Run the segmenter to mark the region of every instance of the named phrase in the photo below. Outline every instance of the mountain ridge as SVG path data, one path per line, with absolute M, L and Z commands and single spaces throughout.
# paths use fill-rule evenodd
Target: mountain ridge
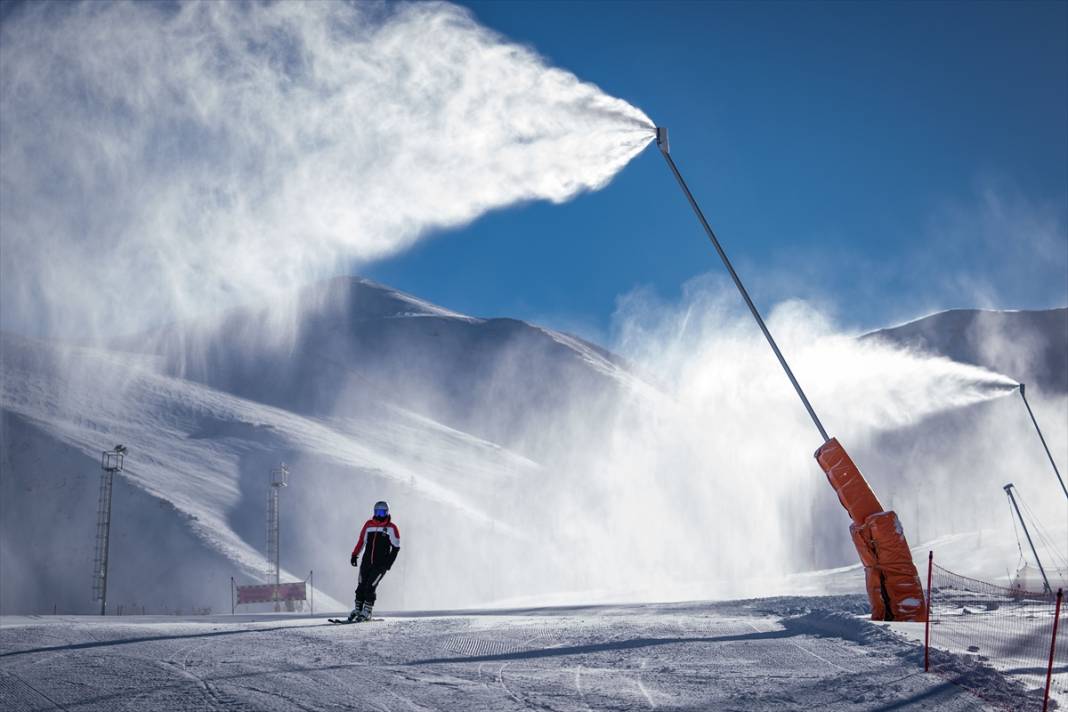
M 289 576 L 314 567 L 319 601 L 350 588 L 347 558 L 339 568 L 336 552 L 350 550 L 359 507 L 385 497 L 401 506 L 409 548 L 382 591 L 399 605 L 460 605 L 493 599 L 495 590 L 533 596 L 590 585 L 555 551 L 545 553 L 542 522 L 575 506 L 574 487 L 580 486 L 598 521 L 625 483 L 611 473 L 589 474 L 598 467 L 599 425 L 642 415 L 643 398 L 663 396 L 611 350 L 570 335 L 514 319 L 469 317 L 367 280 L 340 277 L 305 289 L 294 308 L 305 317 L 286 341 L 263 338 L 276 314 L 271 306 L 231 310 L 211 329 L 180 323 L 101 349 L 0 332 L 0 438 L 3 442 L 0 603 L 4 610 L 36 610 L 53 600 L 65 610 L 89 611 L 91 548 L 100 449 L 121 441 L 132 448 L 127 470 L 116 489 L 114 600 L 150 607 L 225 609 L 229 575 L 253 581 L 262 576 L 265 475 L 282 459 L 290 465 L 293 481 L 283 497 L 283 517 L 290 523 L 281 564 Z M 464 552 L 473 570 L 495 572 L 481 578 L 477 594 L 449 561 L 449 541 L 429 532 L 464 532 L 493 531 L 493 538 Z M 526 561 L 517 571 L 496 572 L 502 555 Z M 155 554 L 176 557 L 184 547 L 191 552 L 180 568 Z M 558 534 L 573 546 L 582 546 L 583 532 Z M 900 332 L 862 336 L 908 343 Z M 883 478 L 895 472 L 895 461 L 871 469 Z M 822 498 L 829 517 L 840 516 L 836 502 Z M 664 485 L 687 493 L 685 478 Z M 949 348 L 930 337 L 926 349 Z
M 958 362 L 981 366 L 1037 388 L 1060 393 L 1068 392 L 1068 307 L 1038 310 L 952 309 L 934 313 L 902 324 L 872 331 L 860 336 L 862 340 L 882 340 L 901 346 L 944 356 Z

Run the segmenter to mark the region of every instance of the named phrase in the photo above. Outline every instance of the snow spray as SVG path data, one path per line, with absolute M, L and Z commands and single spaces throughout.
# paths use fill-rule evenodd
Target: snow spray
M 469 10 L 449 4 L 273 3 L 42 3 L 26 4 L 5 15 L 0 46 L 0 98 L 5 110 L 0 132 L 0 217 L 3 329 L 58 336 L 130 333 L 241 303 L 255 303 L 403 249 L 435 229 L 460 226 L 495 208 L 526 200 L 565 201 L 582 192 L 601 188 L 653 138 L 652 123 L 640 110 L 479 25 Z
M 811 425 L 760 335 L 739 308 L 729 286 L 715 279 L 690 284 L 682 304 L 669 304 L 645 291 L 624 298 L 617 313 L 614 349 L 657 383 L 663 398 L 640 400 L 640 406 L 606 424 L 601 437 L 568 453 L 553 453 L 572 464 L 568 482 L 583 482 L 581 488 L 566 487 L 566 510 L 575 516 L 567 528 L 581 544 L 586 569 L 605 591 L 628 591 L 637 598 L 760 595 L 791 592 L 783 574 L 846 564 L 856 557 L 845 531 L 849 520 L 828 491 L 818 467 L 806 456 L 813 450 Z M 981 474 L 962 460 L 994 424 L 951 430 L 932 423 L 955 412 L 964 424 L 976 416 L 975 408 L 1011 392 L 1013 381 L 989 371 L 871 341 L 861 341 L 835 327 L 825 316 L 802 302 L 787 302 L 772 309 L 767 319 L 817 408 L 827 404 L 827 425 L 848 442 L 862 462 L 878 461 L 881 467 L 870 467 L 872 482 L 909 524 L 915 523 L 917 503 L 931 494 L 931 485 L 967 478 L 996 479 L 999 458 L 989 457 L 991 472 Z M 882 437 L 923 427 L 941 439 L 942 455 L 936 469 L 921 467 L 922 459 Z M 924 513 L 927 536 L 951 522 L 937 520 L 932 499 Z M 631 573 L 634 569 L 656 573 L 636 586 Z

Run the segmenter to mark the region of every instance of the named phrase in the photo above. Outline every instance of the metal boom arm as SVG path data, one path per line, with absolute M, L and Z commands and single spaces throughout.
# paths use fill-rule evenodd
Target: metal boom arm
M 766 339 L 824 441 L 828 442 L 830 438 L 798 382 L 726 254 L 671 157 L 669 151 L 667 129 L 659 126 L 656 130 L 657 144 L 668 165 L 678 182 L 694 212 L 709 238 Z
M 823 444 L 815 453 L 816 459 L 853 521 L 850 532 L 865 571 L 865 583 L 872 608 L 872 620 L 924 621 L 928 615 L 924 593 L 902 528 L 895 512 L 885 511 L 858 468 L 838 441 L 828 435 L 713 231 L 681 175 L 669 152 L 667 129 L 660 127 L 656 129 L 657 144 L 690 205 L 727 270 L 823 440 Z
M 1019 383 L 1019 392 L 1038 435 L 1062 490 L 1068 499 L 1068 488 L 1061 476 L 1054 459 L 1051 453 L 1027 399 L 1025 393 L 1025 384 Z
M 1037 553 L 1026 524 L 1017 504 L 1012 492 L 1013 484 L 1009 483 L 1003 487 L 1021 524 L 1043 579 L 1044 587 L 1047 594 L 1052 592 L 1048 579 Z

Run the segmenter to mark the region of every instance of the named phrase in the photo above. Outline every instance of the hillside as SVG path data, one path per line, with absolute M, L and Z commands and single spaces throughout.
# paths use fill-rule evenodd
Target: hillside
M 2 341 L 3 549 L 0 600 L 5 611 L 88 610 L 100 451 L 120 442 L 131 448 L 126 471 L 116 486 L 112 543 L 111 600 L 154 610 L 229 607 L 229 575 L 251 582 L 262 576 L 267 472 L 283 459 L 291 466 L 293 484 L 283 495 L 283 566 L 291 578 L 315 569 L 322 603 L 328 591 L 347 599 L 347 551 L 372 501 L 399 496 L 405 517 L 423 522 L 408 535 L 476 526 L 495 533 L 482 547 L 488 564 L 495 546 L 525 539 L 522 515 L 504 522 L 492 513 L 496 499 L 538 483 L 543 466 L 520 453 L 563 434 L 552 429 L 560 412 L 580 400 L 592 413 L 619 397 L 616 385 L 636 381 L 613 355 L 576 338 L 509 319 L 482 320 L 459 315 L 366 281 L 340 278 L 303 292 L 299 330 L 288 345 L 262 342 L 270 310 L 236 310 L 215 330 L 180 324 L 108 349 L 80 348 L 5 334 Z M 411 565 L 439 601 L 450 601 L 471 593 L 464 581 L 450 576 L 445 543 L 423 542 L 402 559 L 395 580 Z M 420 603 L 410 590 L 404 604 Z
M 897 326 L 878 330 L 865 335 L 864 339 L 877 339 L 944 356 L 958 362 L 978 365 L 1006 375 L 1035 388 L 1058 393 L 1068 393 L 1068 307 L 1037 311 L 997 311 L 970 309 L 956 309 L 938 313 Z
M 579 399 L 591 417 L 617 399 L 620 388 L 646 390 L 622 359 L 600 347 L 572 336 L 509 318 L 483 319 L 462 315 L 364 279 L 338 278 L 305 289 L 287 309 L 300 320 L 279 335 L 274 307 L 233 310 L 217 328 L 205 330 L 185 324 L 119 344 L 123 348 L 160 356 L 164 372 L 263 403 L 280 406 L 305 414 L 352 415 L 361 412 L 368 401 L 386 401 L 451 427 L 533 455 L 543 451 L 545 440 L 560 434 L 543 430 L 548 419 Z
M 575 337 L 512 319 L 484 319 L 458 314 L 366 280 L 341 278 L 308 287 L 293 303 L 232 310 L 217 325 L 176 324 L 96 349 L 3 334 L 0 350 L 3 458 L 0 462 L 0 605 L 4 612 L 89 612 L 100 451 L 121 442 L 131 449 L 115 494 L 110 591 L 112 604 L 158 612 L 229 609 L 229 577 L 248 583 L 263 579 L 267 473 L 283 460 L 291 467 L 291 485 L 282 494 L 282 565 L 285 579 L 303 578 L 314 569 L 319 606 L 345 607 L 354 584 L 347 559 L 355 534 L 375 499 L 390 500 L 402 531 L 402 555 L 380 591 L 393 608 L 436 607 L 511 602 L 674 599 L 792 592 L 800 585 L 786 574 L 855 563 L 842 512 L 810 458 L 811 432 L 771 360 L 740 364 L 729 352 L 710 352 L 708 392 L 695 400 L 686 389 L 668 394 L 649 386 L 623 358 Z M 806 372 L 831 374 L 811 381 L 814 398 L 825 403 L 859 463 L 887 505 L 900 511 L 912 544 L 1004 523 L 1001 483 L 1010 476 L 1040 503 L 1048 468 L 1014 402 L 968 384 L 993 374 L 877 347 L 840 351 L 848 338 L 829 352 L 837 360 L 799 359 Z M 1037 394 L 1033 404 L 1043 422 L 1057 422 L 1066 403 Z M 894 378 L 874 378 L 860 358 L 896 372 Z M 670 538 L 648 536 L 646 521 L 664 522 Z M 1054 431 L 1050 447 L 1062 454 L 1065 438 Z M 996 577 L 1013 563 L 989 559 Z M 753 376 L 769 382 L 740 392 Z

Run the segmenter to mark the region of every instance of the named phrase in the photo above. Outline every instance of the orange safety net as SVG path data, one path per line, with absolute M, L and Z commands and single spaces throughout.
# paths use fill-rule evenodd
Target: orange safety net
M 926 608 L 922 586 L 901 526 L 895 513 L 885 511 L 854 462 L 836 439 L 830 439 L 814 455 L 853 521 L 850 533 L 865 570 L 865 583 L 871 604 L 873 620 L 924 621 L 926 617 Z

